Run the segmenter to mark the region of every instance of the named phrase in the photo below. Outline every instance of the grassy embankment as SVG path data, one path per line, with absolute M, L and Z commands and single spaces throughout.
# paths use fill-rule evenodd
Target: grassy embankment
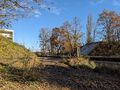
M 27 64 L 29 61 L 29 64 L 32 64 L 28 66 L 31 66 L 33 63 L 34 61 L 35 63 L 36 55 L 31 52 L 22 45 L 20 45 L 11 41 L 12 40 L 9 40 L 1 36 L 0 37 L 0 63 L 12 65 L 13 63 L 13 65 L 16 64 L 16 66 L 20 66 L 23 67 L 23 64 Z

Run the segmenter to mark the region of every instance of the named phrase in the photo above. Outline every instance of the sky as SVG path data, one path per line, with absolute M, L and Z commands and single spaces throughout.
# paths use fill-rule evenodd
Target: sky
M 117 12 L 120 13 L 120 0 L 46 0 L 46 2 L 50 3 L 52 11 L 44 10 L 46 9 L 41 9 L 41 10 L 36 13 L 38 14 L 33 15 L 33 16 L 22 19 L 17 20 L 12 23 L 12 27 L 10 29 L 14 30 L 14 41 L 21 44 L 26 46 L 28 48 L 34 51 L 38 51 L 40 50 L 39 45 L 39 33 L 41 28 L 44 27 L 52 29 L 52 28 L 61 26 L 65 21 L 71 21 L 74 17 L 78 17 L 79 18 L 82 25 L 82 29 L 84 33 L 86 30 L 86 28 L 87 16 L 91 14 L 93 17 L 93 21 L 94 23 L 97 19 L 99 15 L 104 9 L 108 10 L 112 10 Z M 44 8 L 44 5 L 43 6 Z

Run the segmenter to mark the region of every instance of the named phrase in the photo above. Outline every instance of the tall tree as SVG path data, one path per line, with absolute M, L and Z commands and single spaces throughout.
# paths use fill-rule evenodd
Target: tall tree
M 63 24 L 64 25 L 58 28 L 54 28 L 52 31 L 52 35 L 50 41 L 51 39 L 51 47 L 53 48 L 51 48 L 53 52 L 59 53 L 63 52 L 61 53 L 68 53 L 68 55 L 77 56 L 79 57 L 80 53 L 80 49 L 81 41 L 82 34 L 81 25 L 79 20 L 76 16 L 72 21 L 73 22 L 69 22 L 67 21 Z
M 66 46 L 68 43 L 66 36 L 68 32 L 67 33 L 64 29 L 60 28 L 54 28 L 52 31 L 52 35 L 50 39 L 51 41 L 51 46 L 52 52 L 53 52 L 58 55 L 64 53 L 65 53 L 67 47 Z M 69 47 L 69 46 L 68 45 L 68 47 Z
M 45 55 L 48 53 L 50 53 L 50 33 L 48 29 L 46 28 L 41 28 L 39 35 L 40 44 L 41 50 L 41 52 Z
M 111 26 L 111 28 L 113 32 L 113 33 L 112 37 L 114 41 L 120 41 L 120 15 L 119 15 L 115 17 L 112 17 L 112 22 L 113 22 Z
M 92 15 L 89 15 L 87 19 L 87 25 L 86 26 L 87 30 L 86 34 L 87 40 L 86 39 L 87 43 L 91 43 L 92 41 L 92 35 L 91 37 L 92 31 Z
M 107 41 L 108 42 L 110 42 L 116 40 L 116 34 L 115 34 L 116 32 L 118 36 L 119 34 L 120 28 L 119 30 L 120 26 L 120 17 L 115 11 L 111 11 L 105 10 L 99 15 L 98 21 L 97 22 L 100 28 L 102 28 L 102 31 L 100 31 L 100 34 L 103 35 L 103 39 Z
M 60 53 L 61 43 L 61 38 L 60 29 L 58 28 L 53 28 L 52 30 L 52 34 L 50 38 L 51 46 L 52 55 L 53 54 L 59 54 Z
M 73 39 L 71 33 L 71 29 L 72 31 L 71 27 L 71 23 L 69 21 L 65 21 L 63 24 L 63 26 L 61 28 L 67 32 L 65 36 L 66 40 L 65 45 L 65 49 L 68 49 L 66 51 L 70 54 L 68 54 L 71 58 L 74 47 L 73 44 Z
M 93 26 L 93 42 L 97 41 L 96 40 L 96 35 L 97 27 L 97 23 L 94 23 Z
M 78 57 L 80 56 L 80 51 L 81 39 L 83 34 L 82 31 L 82 27 L 80 21 L 77 17 L 74 17 L 72 22 L 71 25 L 71 33 L 73 40 L 73 42 L 74 46 L 73 44 L 74 48 L 74 52 L 75 56 L 79 56 Z

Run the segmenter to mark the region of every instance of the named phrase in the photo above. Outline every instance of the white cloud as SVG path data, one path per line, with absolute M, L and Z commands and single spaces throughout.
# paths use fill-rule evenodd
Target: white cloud
M 51 11 L 49 11 L 57 15 L 60 15 L 61 11 L 62 10 L 55 7 L 51 7 Z
M 46 10 L 54 14 L 59 15 L 60 15 L 61 11 L 62 10 L 54 6 L 50 5 L 43 4 L 42 3 L 41 8 Z
M 35 9 L 32 11 L 32 12 L 35 18 L 36 16 L 36 18 L 40 17 L 41 13 L 39 10 Z
M 42 13 L 38 10 L 36 9 L 32 11 L 34 12 L 33 13 L 37 14 L 41 14 Z
M 39 18 L 41 16 L 39 15 L 34 15 L 34 17 Z

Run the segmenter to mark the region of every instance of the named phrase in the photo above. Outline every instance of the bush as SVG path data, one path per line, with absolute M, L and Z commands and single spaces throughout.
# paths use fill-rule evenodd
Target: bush
M 98 46 L 97 44 L 95 48 L 89 55 L 94 56 L 120 56 L 120 41 L 116 42 L 118 41 L 114 42 L 109 42 L 111 43 L 103 42 L 99 42 Z
M 93 69 L 97 68 L 96 67 L 96 65 L 92 60 L 91 62 L 88 58 L 82 57 L 78 57 L 80 58 L 72 58 L 65 60 L 65 62 L 64 63 L 72 67 L 87 67 Z

